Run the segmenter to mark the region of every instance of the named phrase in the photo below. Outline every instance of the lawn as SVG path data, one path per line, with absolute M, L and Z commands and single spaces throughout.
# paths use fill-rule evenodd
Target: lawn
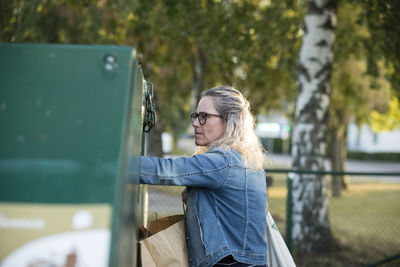
M 343 191 L 343 195 L 339 198 L 329 197 L 329 217 L 333 233 L 340 246 L 339 250 L 332 253 L 321 255 L 314 255 L 296 259 L 298 266 L 362 266 L 400 253 L 400 183 L 380 183 L 375 180 L 353 177 L 347 190 Z M 269 205 L 271 213 L 274 217 L 282 234 L 285 235 L 286 207 L 286 179 L 284 175 L 279 174 L 274 174 L 274 184 L 268 189 L 269 197 Z M 383 266 L 400 266 L 400 259 L 398 259 Z

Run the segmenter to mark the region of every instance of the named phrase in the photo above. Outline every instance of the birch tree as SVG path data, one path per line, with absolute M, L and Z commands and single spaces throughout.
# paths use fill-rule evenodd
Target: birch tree
M 337 0 L 309 0 L 307 12 L 304 21 L 304 33 L 298 61 L 298 74 L 297 99 L 295 117 L 295 124 L 292 141 L 292 166 L 294 170 L 307 170 L 320 171 L 324 170 L 324 161 L 326 145 L 325 137 L 327 132 L 330 97 L 330 81 L 333 59 L 333 47 L 335 35 Z M 297 174 L 291 173 L 290 176 L 293 180 L 293 189 L 292 193 L 293 205 L 292 241 L 296 252 L 310 252 L 330 249 L 335 242 L 331 231 L 328 214 L 328 202 L 326 194 L 326 185 L 323 175 L 315 174 Z

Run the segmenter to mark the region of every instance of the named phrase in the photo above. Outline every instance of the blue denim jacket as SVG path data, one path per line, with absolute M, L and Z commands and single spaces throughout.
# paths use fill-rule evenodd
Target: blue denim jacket
M 166 159 L 155 157 L 141 157 L 141 182 L 146 184 L 167 185 L 183 185 L 188 187 L 188 197 L 186 215 L 186 235 L 190 266 L 212 266 L 226 256 L 232 254 L 237 261 L 252 264 L 266 264 L 267 245 L 265 240 L 266 228 L 266 205 L 267 197 L 265 175 L 263 171 L 244 168 L 242 157 L 234 150 L 215 148 L 206 153 L 197 155 L 189 158 Z

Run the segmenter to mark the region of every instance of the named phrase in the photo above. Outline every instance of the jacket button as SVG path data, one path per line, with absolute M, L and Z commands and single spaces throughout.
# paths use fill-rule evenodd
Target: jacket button
M 187 237 L 186 236 L 186 240 L 189 240 L 191 238 Z
M 192 259 L 190 257 L 189 262 L 192 262 Z

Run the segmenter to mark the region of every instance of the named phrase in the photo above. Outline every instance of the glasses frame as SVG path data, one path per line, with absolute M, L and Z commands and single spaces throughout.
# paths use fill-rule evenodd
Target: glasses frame
M 192 123 L 193 124 L 197 118 L 200 125 L 205 125 L 207 121 L 207 118 L 211 116 L 219 117 L 220 118 L 225 118 L 221 115 L 208 113 L 204 112 L 200 112 L 199 113 L 193 112 L 195 113 L 192 113 L 190 117 L 191 117 Z M 199 119 L 201 118 L 205 118 L 204 119 L 204 122 L 202 122 L 203 119 Z

